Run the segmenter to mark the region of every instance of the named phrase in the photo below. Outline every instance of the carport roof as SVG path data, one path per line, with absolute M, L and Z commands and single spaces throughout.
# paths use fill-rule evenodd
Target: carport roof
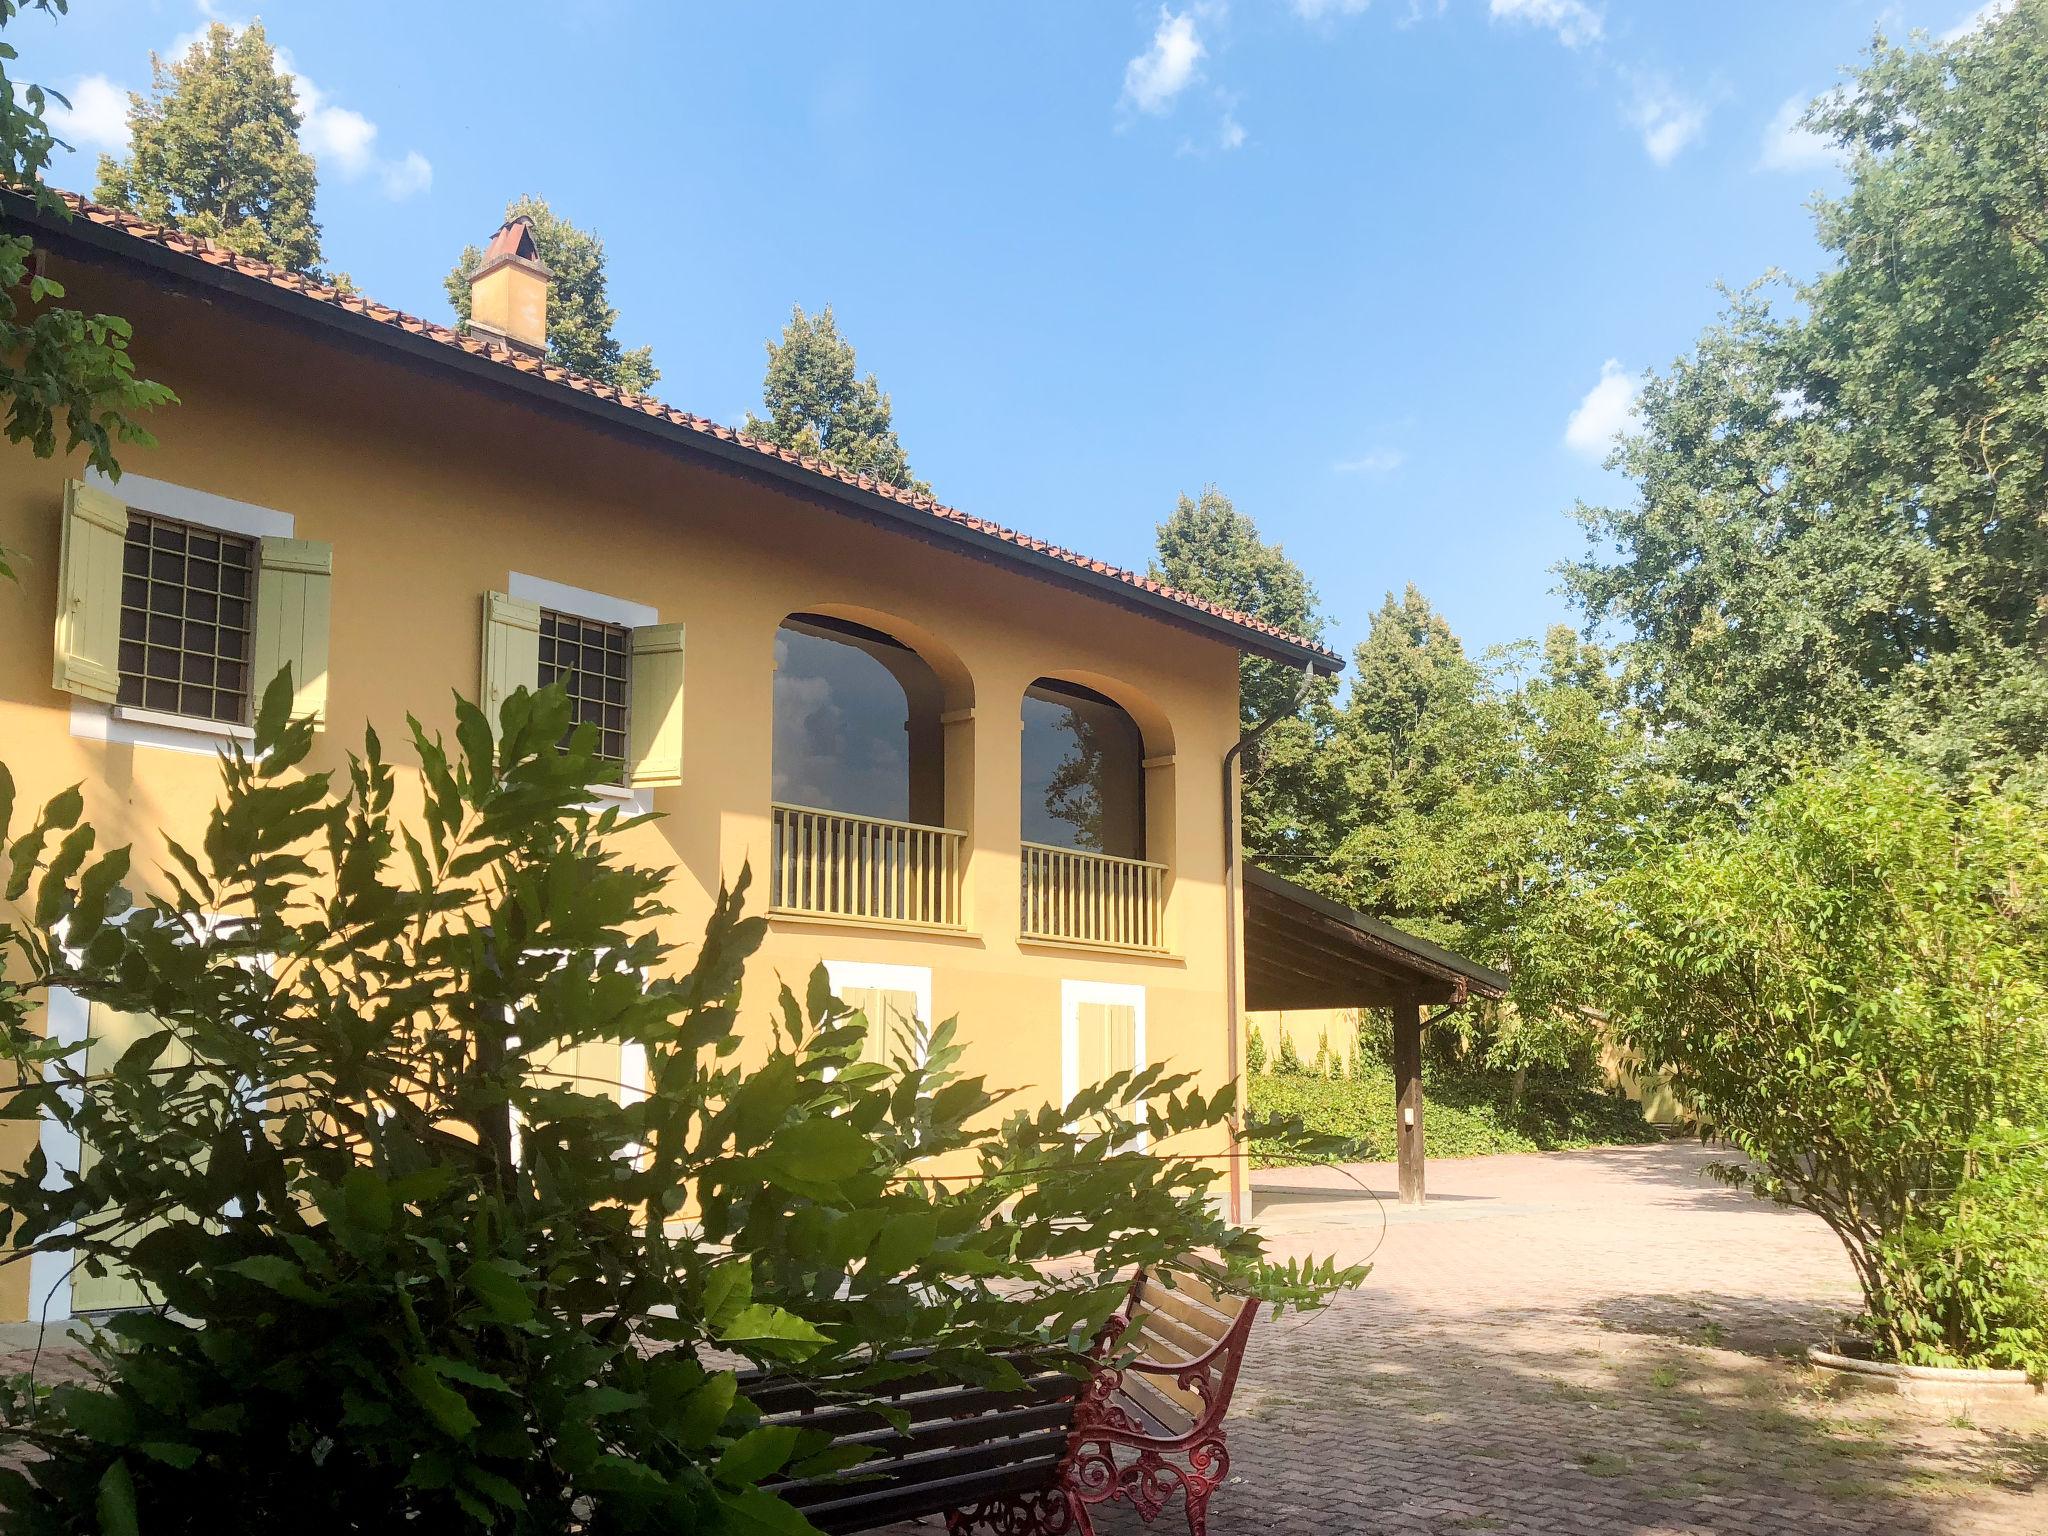
M 1448 949 L 1318 895 L 1262 869 L 1246 865 L 1244 879 L 1247 1007 L 1254 1010 L 1392 1006 L 1401 1002 L 1455 1006 L 1473 996 L 1499 998 L 1507 991 L 1510 978 Z

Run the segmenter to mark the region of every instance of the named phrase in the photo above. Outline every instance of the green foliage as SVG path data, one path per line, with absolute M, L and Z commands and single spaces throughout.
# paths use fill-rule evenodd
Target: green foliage
M 132 95 L 128 116 L 132 144 L 127 159 L 100 157 L 96 199 L 295 272 L 320 276 L 320 229 L 314 218 L 316 166 L 298 139 L 302 118 L 292 75 L 281 69 L 260 20 L 237 29 L 217 20 L 177 61 L 151 54 L 151 96 Z
M 1306 1075 L 1306 1068 L 1290 1034 L 1281 1030 L 1274 1069 L 1277 1074 L 1295 1077 Z
M 135 378 L 127 321 L 62 306 L 65 288 L 43 272 L 33 241 L 0 225 L 0 400 L 5 403 L 8 440 L 28 443 L 39 458 L 57 454 L 60 418 L 66 455 L 83 448 L 91 465 L 118 477 L 117 442 L 151 446 L 155 440 L 137 418 L 143 412 L 176 399 L 165 386 Z M 17 56 L 11 45 L 0 39 L 0 185 L 29 191 L 43 208 L 61 211 L 65 206 L 41 186 L 56 141 L 45 120 L 46 101 L 57 98 L 34 83 L 20 88 L 7 71 Z M 0 32 L 26 9 L 61 17 L 69 0 L 0 0 Z M 0 546 L 0 580 L 14 577 L 6 550 Z
M 2025 1370 L 2037 1381 L 2048 1379 L 2048 1134 L 2003 1126 L 1977 1139 L 1965 1156 L 1966 1171 L 1952 1201 L 1914 1220 L 1888 1244 L 1890 1267 L 1911 1278 L 1920 1291 L 1920 1305 L 1944 1322 L 1946 1337 L 1910 1340 L 1907 1357 L 1914 1363 L 1941 1365 L 1971 1356 L 1988 1367 Z
M 1479 1071 L 1450 1072 L 1432 1064 L 1425 1069 L 1426 1141 L 1431 1158 L 1474 1156 L 1641 1143 L 1655 1139 L 1636 1104 L 1619 1095 L 1602 1091 L 1564 1073 L 1532 1073 L 1518 1106 L 1510 1108 L 1510 1074 Z M 1304 1161 L 1386 1161 L 1396 1157 L 1398 1128 L 1394 1081 L 1385 1061 L 1359 1059 L 1350 1079 L 1268 1075 L 1251 1080 L 1246 1098 L 1253 1112 L 1272 1115 L 1343 1143 L 1345 1152 L 1304 1158 L 1298 1144 L 1253 1142 L 1253 1159 L 1258 1166 L 1292 1165 Z
M 1512 988 L 1505 1004 L 1461 1010 L 1446 1037 L 1459 1032 L 1496 1067 L 1566 1064 L 1587 1050 L 1592 1038 L 1579 907 L 1606 874 L 1625 866 L 1658 808 L 1658 781 L 1644 760 L 1640 732 L 1609 675 L 1606 656 L 1557 627 L 1541 646 L 1521 645 L 1476 661 L 1419 592 L 1411 588 L 1398 600 L 1389 595 L 1356 653 L 1350 690 L 1319 757 L 1332 777 L 1330 848 L 1298 877 L 1326 893 L 1509 973 Z
M 822 967 L 743 1041 L 739 980 L 766 926 L 743 912 L 746 876 L 722 894 L 687 969 L 655 931 L 669 877 L 615 852 L 621 812 L 582 810 L 605 773 L 587 725 L 560 751 L 570 708 L 559 688 L 507 700 L 497 726 L 459 700 L 455 744 L 412 727 L 423 804 L 411 825 L 393 817 L 401 784 L 373 732 L 340 776 L 303 772 L 312 727 L 291 721 L 288 672 L 265 692 L 251 755 L 224 758 L 225 793 L 195 848 L 172 847 L 166 897 L 131 906 L 126 849 L 100 853 L 75 788 L 11 829 L 12 783 L 0 769 L 0 842 L 11 835 L 0 1022 L 12 1074 L 0 1114 L 48 1117 L 80 1138 L 84 1171 L 52 1171 L 39 1151 L 0 1178 L 0 1239 L 8 1263 L 46 1252 L 139 1282 L 160 1302 L 90 1337 L 96 1379 L 51 1393 L 15 1381 L 0 1398 L 0 1441 L 35 1453 L 23 1470 L 0 1470 L 0 1531 L 391 1529 L 798 1531 L 808 1528 L 757 1485 L 774 1472 L 817 1469 L 822 1436 L 761 1429 L 729 1358 L 873 1386 L 891 1376 L 890 1350 L 928 1345 L 939 1370 L 998 1385 L 1016 1378 L 994 1349 L 1091 1335 L 1117 1303 L 1119 1270 L 1212 1246 L 1253 1294 L 1308 1304 L 1362 1272 L 1262 1261 L 1256 1236 L 1227 1229 L 1209 1200 L 1233 1102 L 1157 1065 L 1091 1085 L 1067 1105 L 1020 1109 L 960 1071 L 955 1025 L 935 1027 L 922 1062 L 861 1063 L 866 1021 L 832 997 Z M 53 986 L 157 1024 L 108 1067 L 41 1036 L 31 1021 Z M 632 1044 L 645 1052 L 646 1087 L 578 1075 L 578 1047 Z M 1143 1122 L 1159 1155 L 1130 1150 L 1129 1122 Z
M 814 318 L 796 305 L 779 341 L 767 342 L 768 364 L 763 386 L 766 417 L 749 412 L 743 429 L 750 435 L 907 490 L 930 495 L 930 486 L 913 475 L 892 423 L 892 403 L 872 372 L 859 376 L 853 346 L 841 336 L 829 304 Z
M 1850 156 L 1850 190 L 1817 206 L 1818 234 L 1832 262 L 1775 310 L 1761 287 L 1732 296 L 1726 317 L 1641 395 L 1642 428 L 1614 456 L 1637 487 L 1633 505 L 1581 508 L 1590 552 L 1564 575 L 1590 620 L 1624 626 L 1629 681 L 1692 805 L 1748 802 L 1812 757 L 1831 758 L 1861 743 L 1923 764 L 1958 786 L 1980 771 L 2042 780 L 2048 759 L 2048 455 L 2048 135 L 2042 131 L 2042 80 L 2048 77 L 2048 0 L 2020 0 L 2005 14 L 1945 45 L 1897 49 L 1879 39 L 1846 90 L 1817 102 L 1807 121 Z
M 1746 826 L 1710 829 L 1609 883 L 1602 990 L 1624 1042 L 1669 1075 L 1675 1094 L 1751 1160 L 1728 1171 L 1736 1183 L 1819 1214 L 1845 1243 L 1863 1287 L 1869 1332 L 1889 1358 L 1981 1363 L 1997 1348 L 1984 1305 L 1920 1267 L 1946 1234 L 1982 1231 L 1996 1202 L 1966 1205 L 1963 1190 L 1987 1175 L 1982 1139 L 2012 1125 L 2048 1136 L 2048 818 L 2037 803 L 1980 788 L 1954 797 L 1924 770 L 1869 759 L 1799 775 L 1763 800 Z
M 1267 1069 L 1267 1051 L 1257 1024 L 1248 1024 L 1245 1047 L 1245 1068 L 1247 1076 L 1258 1076 Z
M 607 257 L 602 238 L 556 214 L 544 199 L 524 194 L 506 205 L 506 222 L 522 216 L 530 221 L 539 258 L 551 273 L 548 290 L 548 358 L 562 366 L 630 393 L 647 393 L 661 376 L 653 361 L 651 346 L 624 350 L 614 334 L 619 315 L 608 299 Z M 472 314 L 469 278 L 482 262 L 482 249 L 469 244 L 443 283 L 461 325 L 467 325 Z

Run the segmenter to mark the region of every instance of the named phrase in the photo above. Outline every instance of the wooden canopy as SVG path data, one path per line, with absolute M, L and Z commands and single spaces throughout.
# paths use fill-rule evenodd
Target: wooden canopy
M 1402 1203 L 1420 1205 L 1424 1199 L 1424 1109 L 1422 1085 L 1422 1036 L 1425 1007 L 1454 1008 L 1475 997 L 1504 997 L 1510 978 L 1447 949 L 1310 892 L 1268 872 L 1247 866 L 1244 871 L 1246 1006 L 1253 1011 L 1336 1008 L 1386 1008 L 1392 1011 L 1399 1186 Z
M 1509 978 L 1456 953 L 1315 894 L 1261 869 L 1248 867 L 1244 870 L 1246 1006 L 1253 1011 L 1359 1007 L 1390 1008 L 1405 1003 L 1441 1007 L 1459 1005 L 1473 996 L 1497 998 L 1506 994 Z

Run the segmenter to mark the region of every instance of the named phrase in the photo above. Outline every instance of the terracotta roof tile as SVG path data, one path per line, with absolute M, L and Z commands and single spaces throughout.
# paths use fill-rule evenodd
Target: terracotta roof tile
M 942 521 L 1115 580 L 1255 634 L 1310 651 L 1341 665 L 1334 651 L 1264 621 L 1107 562 L 1088 557 L 953 508 L 933 498 L 790 451 L 646 396 L 632 394 L 477 336 L 421 318 L 181 232 L 163 228 L 124 211 L 96 204 L 75 194 L 60 191 L 59 195 L 75 214 L 96 225 L 323 302 L 565 388 L 634 409 L 684 429 L 741 446 L 757 454 L 799 466 L 822 479 L 901 503 Z

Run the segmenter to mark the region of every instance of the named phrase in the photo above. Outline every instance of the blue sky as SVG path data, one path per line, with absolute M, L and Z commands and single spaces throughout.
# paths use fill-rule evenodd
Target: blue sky
M 441 279 L 464 243 L 489 236 L 510 196 L 531 190 L 606 238 L 622 342 L 653 343 L 664 399 L 727 422 L 758 403 L 764 350 L 793 304 L 827 304 L 889 392 L 913 467 L 955 506 L 1140 568 L 1177 493 L 1215 482 L 1310 571 L 1348 651 L 1386 591 L 1416 582 L 1475 647 L 1510 641 L 1570 617 L 1549 567 L 1580 549 L 1571 503 L 1627 493 L 1598 463 L 1642 369 L 1665 365 L 1716 313 L 1715 283 L 1817 264 L 1806 200 L 1840 180 L 1821 147 L 1788 130 L 1788 106 L 1832 85 L 1878 27 L 1944 32 L 1967 21 L 1977 0 L 1635 0 L 1082 0 L 724 5 L 588 0 L 488 4 L 74 0 L 71 17 L 14 26 L 25 74 L 71 92 L 77 156 L 61 157 L 52 179 L 89 192 L 96 150 L 120 142 L 122 91 L 147 85 L 149 49 L 168 50 L 212 16 L 262 19 L 301 77 L 328 261 L 385 303 L 447 319 Z

